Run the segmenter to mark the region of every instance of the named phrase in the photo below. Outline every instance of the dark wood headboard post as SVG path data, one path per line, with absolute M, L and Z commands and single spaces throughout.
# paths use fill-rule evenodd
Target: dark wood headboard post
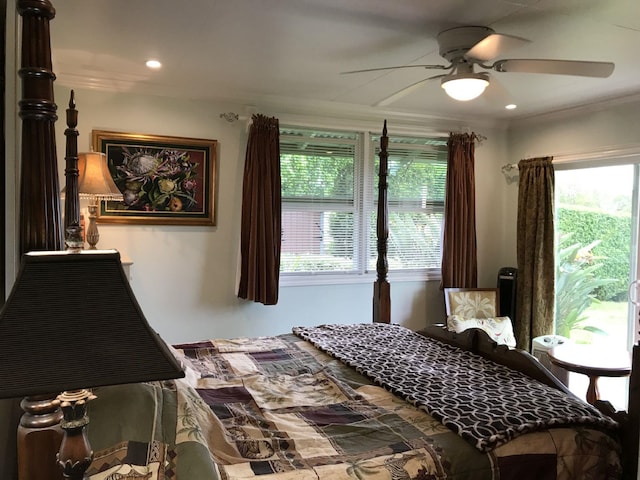
M 632 371 L 629 383 L 628 404 L 627 408 L 628 412 L 627 424 L 623 424 L 623 465 L 625 473 L 625 479 L 637 479 L 639 466 L 638 461 L 640 441 L 640 343 L 634 345 L 632 351 Z
M 66 165 L 65 172 L 65 200 L 64 227 L 65 239 L 68 234 L 68 228 L 72 226 L 80 226 L 80 207 L 78 187 L 78 157 L 77 138 L 79 134 L 77 129 L 78 113 L 76 109 L 74 91 L 72 90 L 70 96 L 69 105 L 66 111 L 67 117 L 67 127 L 65 130 L 66 143 L 65 156 Z
M 390 297 L 390 285 L 387 279 L 388 270 L 387 251 L 387 244 L 389 231 L 388 220 L 388 207 L 387 203 L 388 193 L 388 147 L 387 124 L 385 119 L 382 134 L 380 141 L 378 184 L 378 198 L 377 221 L 377 262 L 376 266 L 377 278 L 374 284 L 373 309 L 373 322 L 390 323 L 391 304 Z
M 55 10 L 49 0 L 18 0 L 17 9 L 22 18 L 22 52 L 21 67 L 18 73 L 22 81 L 22 99 L 19 103 L 19 114 L 22 121 L 22 141 L 20 195 L 20 230 L 19 251 L 20 255 L 33 250 L 63 250 L 63 238 L 60 205 L 60 195 L 55 136 L 56 106 L 53 95 L 53 84 L 55 76 L 52 70 L 49 21 L 55 16 Z

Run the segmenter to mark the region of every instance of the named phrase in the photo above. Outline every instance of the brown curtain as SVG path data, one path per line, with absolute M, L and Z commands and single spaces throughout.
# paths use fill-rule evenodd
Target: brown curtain
M 518 318 L 515 328 L 517 344 L 519 348 L 530 350 L 532 338 L 553 333 L 555 295 L 554 291 L 555 275 L 554 218 L 554 184 L 555 180 L 551 157 L 525 159 L 519 162 L 519 180 L 517 226 L 517 249 L 518 287 L 516 295 Z
M 249 131 L 244 169 L 241 226 L 241 267 L 238 297 L 269 305 L 277 305 L 278 295 L 281 243 L 281 189 L 279 127 L 278 119 L 257 114 L 252 116 L 252 124 Z
M 477 288 L 477 253 L 476 234 L 474 152 L 476 135 L 472 133 L 455 134 L 451 132 L 448 142 L 448 155 L 445 202 L 445 212 L 441 274 L 442 275 L 441 288 L 455 287 L 462 288 Z

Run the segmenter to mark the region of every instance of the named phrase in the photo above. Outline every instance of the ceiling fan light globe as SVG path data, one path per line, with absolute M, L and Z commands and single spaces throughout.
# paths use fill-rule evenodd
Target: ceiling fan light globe
M 466 77 L 462 76 L 451 78 L 444 78 L 441 83 L 441 86 L 450 97 L 459 101 L 467 101 L 475 99 L 481 95 L 489 84 L 488 79 L 483 76 L 475 75 Z

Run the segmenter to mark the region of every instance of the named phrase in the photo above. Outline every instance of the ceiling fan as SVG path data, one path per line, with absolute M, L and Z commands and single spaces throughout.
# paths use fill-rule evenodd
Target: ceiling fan
M 441 79 L 441 85 L 448 95 L 457 100 L 466 101 L 476 98 L 481 95 L 489 84 L 491 78 L 487 72 L 475 72 L 475 67 L 502 72 L 557 74 L 604 78 L 610 76 L 614 69 L 614 63 L 607 62 L 541 59 L 504 59 L 493 61 L 501 52 L 528 42 L 528 40 L 515 36 L 497 33 L 492 28 L 481 26 L 464 26 L 444 30 L 437 35 L 440 55 L 450 63 L 446 65 L 407 65 L 356 70 L 342 73 L 347 74 L 407 68 L 420 68 L 446 70 L 447 73 L 426 78 L 404 88 L 378 102 L 376 106 L 387 105 L 417 89 L 425 83 L 435 79 Z

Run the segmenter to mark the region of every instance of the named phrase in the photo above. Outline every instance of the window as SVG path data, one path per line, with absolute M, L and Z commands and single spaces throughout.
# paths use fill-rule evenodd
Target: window
M 289 277 L 363 276 L 375 271 L 376 253 L 377 174 L 379 159 L 379 137 L 368 133 L 328 131 L 280 127 L 280 149 L 282 184 L 282 234 L 281 279 Z M 390 272 L 406 272 L 439 274 L 446 171 L 446 138 L 427 138 L 389 137 L 389 225 L 388 256 Z
M 629 294 L 629 284 L 635 276 L 633 266 L 638 246 L 634 238 L 634 227 L 637 216 L 637 203 L 634 199 L 638 186 L 638 167 L 632 164 L 556 169 L 555 176 L 556 280 L 556 314 L 555 323 L 556 333 L 579 343 L 594 343 L 614 349 L 626 349 L 633 344 L 634 316 L 630 315 Z

